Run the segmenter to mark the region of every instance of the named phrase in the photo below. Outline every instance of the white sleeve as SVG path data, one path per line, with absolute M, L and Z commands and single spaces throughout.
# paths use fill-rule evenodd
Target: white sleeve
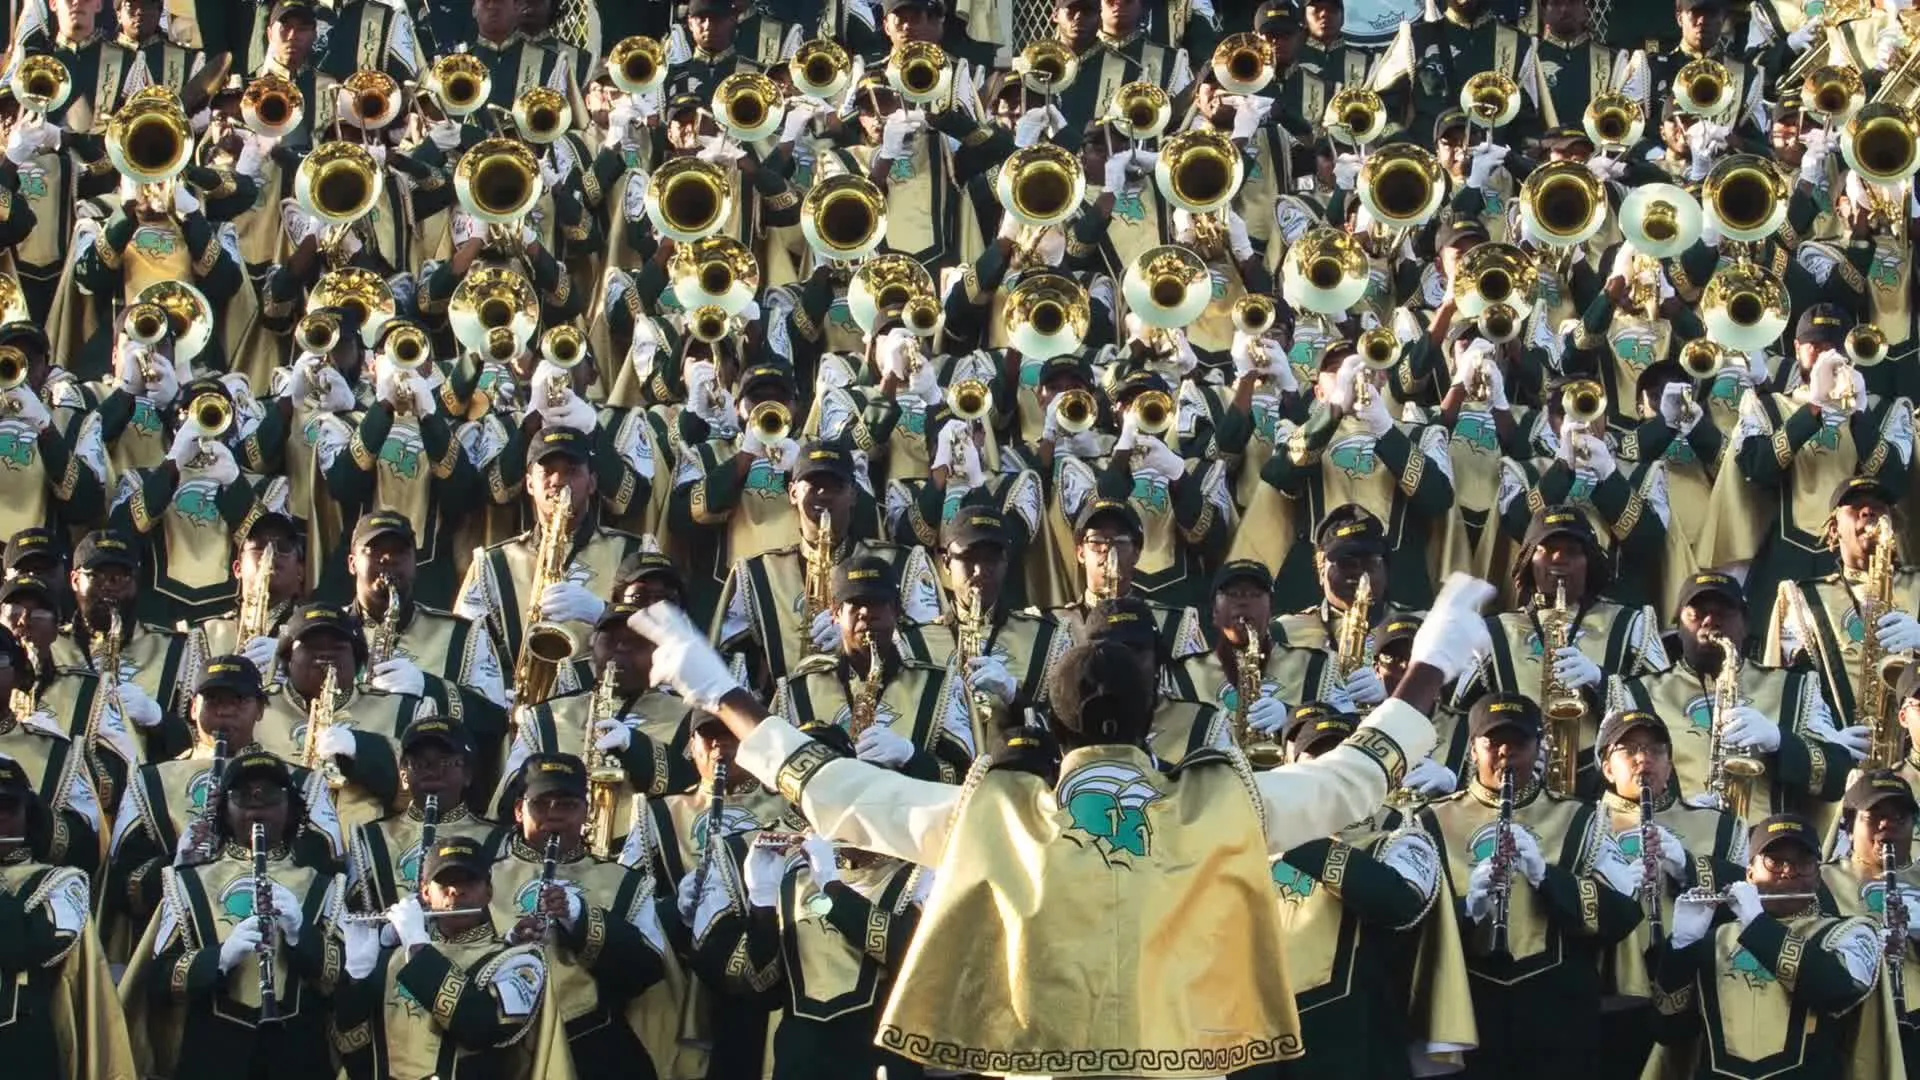
M 473 643 L 473 661 L 466 673 L 467 687 L 491 702 L 504 708 L 508 703 L 502 667 L 491 637 L 486 631 L 484 625 L 476 624 L 469 630 Z
M 1400 769 L 1427 756 L 1436 742 L 1430 720 L 1413 706 L 1392 698 L 1374 709 L 1360 728 L 1339 747 L 1318 759 L 1254 774 L 1254 781 L 1262 799 L 1267 826 L 1268 853 L 1276 857 L 1309 840 L 1330 835 L 1375 811 L 1400 777 L 1389 778 L 1387 761 L 1393 760 Z
M 938 864 L 962 789 L 954 785 L 912 779 L 861 761 L 842 759 L 828 762 L 814 773 L 801 794 L 800 809 L 817 832 L 837 842 L 927 866 Z M 766 785 L 774 788 L 782 766 L 794 754 L 813 742 L 779 717 L 769 717 L 739 746 L 735 762 Z M 1376 805 L 1386 795 L 1383 779 Z M 1342 826 L 1364 815 L 1364 811 L 1343 822 Z

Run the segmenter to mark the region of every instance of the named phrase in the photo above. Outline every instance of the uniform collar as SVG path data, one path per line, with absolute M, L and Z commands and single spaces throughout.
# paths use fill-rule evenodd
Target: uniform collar
M 56 30 L 53 42 L 56 49 L 77 53 L 96 43 L 106 40 L 106 33 L 104 29 L 98 27 L 86 38 L 72 39 L 59 35 Z
M 439 919 L 427 919 L 429 933 L 435 943 L 456 945 L 494 943 L 497 939 L 490 919 L 457 934 L 444 934 L 438 929 Z
M 1602 801 L 1609 810 L 1618 813 L 1637 815 L 1641 806 L 1637 799 L 1630 799 L 1610 789 L 1602 794 Z M 1656 813 L 1669 809 L 1676 804 L 1676 797 L 1669 786 L 1668 790 L 1656 794 L 1654 801 L 1654 809 Z
M 439 808 L 437 823 L 441 825 L 472 819 L 474 815 L 468 810 L 463 800 Z M 408 820 L 418 823 L 424 821 L 424 814 L 422 805 L 416 802 L 410 804 L 405 811 Z
M 545 859 L 544 848 L 536 848 L 526 842 L 522 833 L 516 832 L 511 835 L 509 850 L 514 857 L 527 861 L 543 863 Z M 557 859 L 557 864 L 564 865 L 580 862 L 588 856 L 588 850 L 584 843 L 576 844 L 570 853 L 563 849 Z
M 1456 27 L 1467 29 L 1477 28 L 1493 20 L 1493 13 L 1490 9 L 1482 11 L 1480 15 L 1470 20 L 1455 10 L 1451 3 L 1444 6 L 1443 18 L 1446 22 Z
M 1468 791 L 1475 800 L 1488 807 L 1498 808 L 1501 801 L 1501 793 L 1498 787 L 1486 787 L 1475 777 L 1468 780 Z M 1524 783 L 1517 779 L 1514 788 L 1514 805 L 1516 809 L 1527 806 L 1537 797 L 1541 790 L 1540 781 L 1529 777 Z
M 1562 38 L 1548 30 L 1543 30 L 1542 36 L 1545 41 L 1556 46 L 1564 48 L 1572 48 L 1587 43 L 1592 40 L 1590 31 L 1584 31 L 1570 38 Z
M 1098 39 L 1099 43 L 1110 49 L 1117 51 L 1125 50 L 1130 48 L 1144 37 L 1145 32 L 1143 28 L 1137 27 L 1132 33 L 1123 38 L 1110 35 L 1103 30 L 1099 32 Z
M 512 32 L 505 38 L 498 42 L 491 41 L 476 35 L 475 47 L 487 49 L 496 52 L 505 52 L 516 44 L 525 40 L 524 36 L 517 30 Z
M 735 56 L 734 48 L 730 47 L 716 52 L 707 52 L 697 47 L 692 48 L 692 62 L 711 65 L 720 63 Z

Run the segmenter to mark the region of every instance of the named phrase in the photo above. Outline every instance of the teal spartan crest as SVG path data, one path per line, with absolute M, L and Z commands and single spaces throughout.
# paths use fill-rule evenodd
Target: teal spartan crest
M 1061 779 L 1057 797 L 1061 808 L 1068 812 L 1070 822 L 1064 834 L 1068 840 L 1098 852 L 1109 866 L 1130 866 L 1133 857 L 1146 858 L 1151 853 L 1152 829 L 1145 810 L 1162 796 L 1139 767 L 1125 763 L 1103 762 L 1082 767 Z
M 418 886 L 423 854 L 420 844 L 416 843 L 404 851 L 396 862 L 396 871 L 397 883 L 410 893 Z
M 1372 475 L 1377 467 L 1375 440 L 1370 436 L 1353 436 L 1335 442 L 1325 457 L 1327 462 L 1345 472 L 1349 478 L 1355 479 Z
M 1469 841 L 1467 849 L 1471 863 L 1475 865 L 1492 857 L 1496 846 L 1497 822 L 1489 822 L 1475 831 Z M 1534 838 L 1536 844 L 1543 852 L 1547 850 L 1545 845 L 1539 843 L 1540 838 L 1522 823 L 1515 821 L 1512 826 L 1517 831 L 1524 831 Z
M 220 893 L 216 907 L 220 918 L 230 925 L 236 925 L 254 915 L 253 881 L 252 876 L 242 876 L 229 883 Z
M 1283 860 L 1274 862 L 1271 867 L 1271 875 L 1276 887 L 1276 892 L 1281 900 L 1296 903 L 1302 902 L 1311 896 L 1316 884 L 1312 876 L 1290 865 Z
M 1726 974 L 1723 978 L 1744 982 L 1751 989 L 1760 989 L 1776 981 L 1774 973 L 1770 971 L 1751 953 L 1745 947 L 1738 947 L 1733 954 Z
M 204 810 L 213 792 L 214 781 L 212 769 L 199 772 L 189 783 L 186 792 L 190 809 L 196 814 Z
M 787 474 L 779 470 L 766 458 L 762 456 L 755 459 L 749 470 L 745 483 L 746 492 L 762 498 L 784 500 L 787 496 Z

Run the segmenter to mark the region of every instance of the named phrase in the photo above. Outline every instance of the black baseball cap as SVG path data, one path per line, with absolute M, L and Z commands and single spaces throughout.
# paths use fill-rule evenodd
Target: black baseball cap
M 310 0 L 278 0 L 272 7 L 270 22 L 275 22 L 290 16 L 303 18 L 309 21 L 317 21 L 317 16 Z
M 898 578 L 891 563 L 877 556 L 864 556 L 844 561 L 835 566 L 833 574 L 833 599 L 836 604 L 865 604 L 881 602 L 898 602 L 899 596 Z
M 1392 618 L 1381 628 L 1376 637 L 1376 654 L 1383 652 L 1388 648 L 1404 641 L 1409 642 L 1415 637 L 1422 623 L 1421 617 L 1417 615 L 1403 615 Z
M 42 526 L 23 528 L 6 541 L 4 557 L 4 570 L 13 571 L 19 563 L 30 558 L 42 556 L 58 560 L 61 554 L 61 546 L 52 529 Z
M 1593 141 L 1581 126 L 1562 125 L 1546 131 L 1540 139 L 1541 147 L 1546 150 L 1566 150 L 1577 144 L 1586 144 L 1591 150 L 1594 146 Z
M 80 543 L 76 552 L 74 565 L 79 569 L 90 570 L 108 566 L 119 566 L 136 571 L 140 564 L 139 552 L 133 541 L 119 532 L 107 530 L 97 530 L 86 535 Z
M 883 0 L 883 13 L 889 13 L 909 9 L 929 10 L 937 13 L 942 9 L 936 0 Z
M 1898 498 L 1891 489 L 1874 477 L 1854 476 L 1846 479 L 1836 487 L 1830 499 L 1830 511 L 1844 505 L 1853 504 L 1869 498 L 1887 507 L 1895 505 Z
M 1138 513 L 1128 500 L 1108 497 L 1094 497 L 1083 506 L 1074 523 L 1074 533 L 1076 540 L 1082 539 L 1089 530 L 1102 518 L 1116 519 L 1129 533 L 1137 545 L 1144 540 L 1144 528 Z
M 1777 814 L 1764 819 L 1752 827 L 1749 833 L 1749 857 L 1761 855 L 1781 842 L 1797 842 L 1817 857 L 1822 848 L 1819 834 L 1808 819 L 1798 814 Z
M 570 754 L 541 753 L 528 757 L 521 768 L 525 781 L 523 791 L 524 798 L 531 799 L 544 794 L 554 794 L 584 796 L 587 792 L 587 777 L 585 768 L 580 758 Z
M 423 743 L 438 742 L 450 749 L 463 754 L 471 754 L 474 749 L 471 737 L 462 722 L 441 716 L 430 716 L 417 719 L 408 724 L 401 735 L 400 744 L 403 753 Z
M 961 552 L 980 544 L 993 544 L 1005 549 L 1008 545 L 1007 525 L 1005 515 L 997 508 L 988 506 L 974 507 L 963 506 L 941 526 L 941 547 L 948 552 Z
M 1145 600 L 1135 597 L 1123 597 L 1100 601 L 1088 615 L 1087 632 L 1089 640 L 1097 641 L 1108 640 L 1135 647 L 1157 645 L 1159 638 L 1159 628 L 1153 609 Z
M 1142 393 L 1153 391 L 1171 395 L 1172 390 L 1166 379 L 1156 372 L 1146 369 L 1137 369 L 1124 376 L 1114 388 L 1111 396 L 1117 402 L 1123 402 Z
M 1378 517 L 1356 504 L 1345 504 L 1331 510 L 1325 515 L 1316 531 L 1315 546 L 1328 559 L 1352 556 L 1385 555 L 1388 550 L 1385 527 Z
M 1530 698 L 1517 694 L 1505 692 L 1494 692 L 1482 696 L 1469 710 L 1468 727 L 1470 737 L 1478 737 L 1505 728 L 1512 728 L 1536 739 L 1541 736 L 1542 722 L 1539 708 Z
M 1532 549 L 1552 538 L 1564 536 L 1576 538 L 1595 548 L 1600 543 L 1586 514 L 1574 505 L 1560 504 L 1541 508 L 1535 513 L 1525 535 L 1523 548 Z
M 1678 0 L 1678 9 L 1683 12 L 1698 10 L 1724 11 L 1728 7 L 1727 0 Z
M 1212 585 L 1212 592 L 1217 594 L 1235 583 L 1242 582 L 1254 583 L 1264 591 L 1271 592 L 1273 585 L 1272 574 L 1263 562 L 1253 559 L 1236 559 L 1223 564 L 1215 574 Z
M 317 602 L 300 606 L 289 617 L 285 626 L 286 631 L 296 641 L 313 632 L 332 631 L 350 639 L 356 637 L 358 628 L 355 621 L 344 608 L 336 604 Z
M 1859 776 L 1847 788 L 1843 798 L 1843 809 L 1856 812 L 1863 811 L 1890 799 L 1901 801 L 1910 813 L 1920 811 L 1920 802 L 1916 802 L 1911 786 L 1896 772 L 1889 770 L 1876 770 Z
M 272 528 L 284 533 L 297 544 L 302 537 L 303 531 L 299 523 L 289 514 L 276 510 L 263 510 L 246 523 L 242 540 L 249 540 L 265 529 Z
M 424 856 L 421 878 L 425 881 L 438 881 L 444 872 L 451 869 L 479 878 L 490 878 L 492 861 L 482 844 L 474 837 L 459 835 L 442 835 L 437 838 L 434 849 Z
M 1671 736 L 1663 720 L 1655 713 L 1649 710 L 1635 708 L 1610 711 L 1600 725 L 1595 745 L 1598 751 L 1603 755 L 1628 732 L 1636 728 L 1646 728 L 1657 732 L 1664 743 L 1671 746 Z
M 690 0 L 687 13 L 690 16 L 721 16 L 738 13 L 738 9 L 732 0 Z
M 1849 331 L 1853 328 L 1855 321 L 1852 315 L 1836 304 L 1828 303 L 1819 303 L 1811 306 L 1802 313 L 1796 325 L 1794 333 L 1795 341 L 1813 344 L 1836 346 L 1843 344 Z
M 1078 353 L 1064 353 L 1050 358 L 1042 362 L 1039 369 L 1038 385 L 1044 386 L 1054 377 L 1062 375 L 1072 375 L 1091 389 L 1094 379 L 1094 373 L 1086 358 Z M 1009 85 L 1017 88 L 1021 85 L 1018 81 L 1010 81 Z
M 34 787 L 23 766 L 16 759 L 0 757 L 0 795 L 8 795 L 18 798 L 25 798 L 34 794 Z
M 226 691 L 253 698 L 265 698 L 261 674 L 256 665 L 244 655 L 228 654 L 211 658 L 202 670 L 194 689 L 195 695 L 204 695 L 213 691 Z
M 588 433 L 569 428 L 557 427 L 543 427 L 536 437 L 528 456 L 529 464 L 557 455 L 563 455 L 576 462 L 587 463 L 592 462 L 593 438 Z
M 688 112 L 698 112 L 706 106 L 706 98 L 694 93 L 677 93 L 668 99 L 663 113 L 670 118 Z M 689 14 L 700 14 L 690 10 Z
M 1446 221 L 1437 231 L 1435 241 L 1435 251 L 1460 246 L 1470 247 L 1490 241 L 1490 236 L 1484 224 L 1476 218 L 1457 218 Z M 1436 130 L 1436 138 L 1451 126 L 1465 126 L 1464 114 L 1454 110 L 1451 114 L 1455 119 L 1453 125 L 1447 125 L 1445 116 Z
M 0 603 L 7 603 L 19 598 L 39 598 L 49 606 L 54 606 L 56 593 L 50 583 L 45 579 L 37 575 L 20 574 L 9 578 L 0 586 Z
M 22 320 L 16 320 L 0 325 L 0 347 L 10 346 L 26 353 L 43 355 L 50 352 L 50 343 L 43 329 L 34 322 Z
M 1340 742 L 1352 734 L 1358 727 L 1357 718 L 1351 714 L 1341 712 L 1325 702 L 1312 702 L 1296 707 L 1290 715 L 1285 740 L 1297 750 L 1309 750 L 1323 742 Z
M 677 587 L 683 584 L 682 575 L 670 556 L 661 551 L 643 551 L 623 564 L 619 578 L 625 582 L 635 582 L 656 577 L 670 577 Z
M 838 445 L 821 442 L 812 442 L 802 448 L 790 479 L 796 483 L 821 475 L 831 475 L 849 483 L 853 481 L 855 473 L 854 461 L 850 451 Z
M 795 381 L 791 370 L 780 364 L 760 364 L 745 370 L 740 379 L 739 396 L 743 399 L 750 397 L 753 390 L 763 386 L 776 386 L 791 396 L 795 393 Z
M 244 754 L 230 761 L 224 770 L 219 790 L 220 795 L 225 796 L 250 779 L 267 779 L 290 792 L 298 791 L 288 764 L 276 755 L 262 750 L 256 750 Z
M 1253 22 L 1254 30 L 1261 35 L 1284 35 L 1301 28 L 1303 24 L 1300 13 L 1295 7 L 1287 3 L 1269 3 L 1264 5 L 1257 11 Z
M 631 616 L 642 610 L 640 605 L 624 601 L 607 603 L 595 625 L 595 630 L 608 630 L 624 627 Z
M 403 536 L 411 546 L 417 544 L 412 523 L 406 515 L 392 510 L 377 510 L 361 516 L 355 525 L 352 536 L 352 544 L 356 547 L 377 537 L 389 535 Z
M 1721 597 L 1738 607 L 1745 607 L 1744 589 L 1739 580 L 1727 574 L 1716 571 L 1702 571 L 1692 575 L 1682 590 L 1680 598 L 1680 607 L 1684 608 L 1700 597 L 1709 595 Z

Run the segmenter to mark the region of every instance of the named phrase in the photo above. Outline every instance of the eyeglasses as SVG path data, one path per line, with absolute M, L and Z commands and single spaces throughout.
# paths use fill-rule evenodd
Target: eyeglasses
M 1666 744 L 1658 742 L 1615 743 L 1610 752 L 1627 758 L 1640 757 L 1663 760 L 1670 756 L 1672 750 Z
M 1759 859 L 1770 873 L 1779 874 L 1792 873 L 1799 877 L 1811 873 L 1817 862 L 1815 857 L 1805 854 L 1778 855 L 1762 852 Z
M 247 808 L 265 808 L 283 805 L 288 801 L 288 792 L 279 786 L 267 785 L 265 786 L 244 788 L 231 792 L 229 797 L 235 805 Z
M 1130 550 L 1133 546 L 1133 540 L 1131 536 L 1119 536 L 1111 537 L 1096 535 L 1089 535 L 1084 539 L 1084 543 L 1090 550 L 1104 555 L 1108 550 Z

